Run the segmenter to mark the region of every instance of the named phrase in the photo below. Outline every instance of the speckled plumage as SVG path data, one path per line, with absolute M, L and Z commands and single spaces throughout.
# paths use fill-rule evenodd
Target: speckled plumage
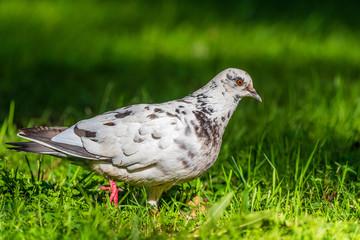
M 32 141 L 25 143 L 11 143 L 18 147 L 12 150 L 31 152 L 36 152 L 70 158 L 72 162 L 83 166 L 116 181 L 122 181 L 135 186 L 145 186 L 148 190 L 148 202 L 156 205 L 163 191 L 174 185 L 186 182 L 198 177 L 211 167 L 216 160 L 218 156 L 222 141 L 222 136 L 230 118 L 242 97 L 250 96 L 262 101 L 254 89 L 251 78 L 247 73 L 241 70 L 230 68 L 221 72 L 206 85 L 190 95 L 181 99 L 159 104 L 141 104 L 129 106 L 105 113 L 87 120 L 83 120 L 68 128 L 64 127 L 38 127 L 20 130 L 19 136 Z

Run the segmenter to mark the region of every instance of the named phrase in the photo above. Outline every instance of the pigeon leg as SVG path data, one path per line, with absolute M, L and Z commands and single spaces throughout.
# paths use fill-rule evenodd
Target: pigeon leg
M 167 190 L 171 187 L 165 186 L 158 186 L 156 187 L 148 187 L 146 188 L 147 196 L 147 203 L 151 205 L 155 208 L 156 208 L 157 210 L 158 206 L 157 204 L 164 190 Z
M 110 204 L 114 199 L 114 206 L 117 207 L 118 203 L 118 191 L 115 181 L 114 181 L 110 179 L 108 179 L 109 181 L 110 186 L 109 187 L 105 186 L 101 186 L 100 189 L 103 190 L 110 190 Z

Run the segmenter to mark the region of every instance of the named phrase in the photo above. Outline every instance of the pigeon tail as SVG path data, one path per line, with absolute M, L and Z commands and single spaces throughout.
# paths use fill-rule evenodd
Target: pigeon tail
M 9 148 L 12 150 L 18 151 L 39 153 L 48 154 L 57 156 L 62 157 L 72 157 L 88 159 L 99 160 L 99 157 L 88 152 L 82 147 L 69 144 L 52 141 L 53 137 L 68 129 L 67 127 L 44 127 L 40 126 L 30 128 L 20 129 L 18 136 L 26 139 L 32 141 L 32 143 L 7 143 L 16 147 Z
M 12 142 L 6 144 L 14 146 L 12 147 L 8 147 L 8 149 L 20 152 L 24 152 L 37 153 L 43 154 L 52 155 L 60 157 L 64 157 L 68 156 L 64 154 L 42 145 L 35 142 Z

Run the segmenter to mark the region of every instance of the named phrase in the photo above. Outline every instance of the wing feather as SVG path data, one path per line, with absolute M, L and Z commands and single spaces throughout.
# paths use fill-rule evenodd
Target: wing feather
M 82 146 L 91 154 L 108 158 L 112 158 L 113 164 L 117 166 L 126 167 L 133 170 L 146 167 L 153 164 L 167 156 L 160 156 L 157 150 L 169 147 L 174 138 L 177 137 L 177 132 L 181 133 L 180 129 L 185 129 L 184 125 L 174 111 L 166 106 L 161 106 L 161 110 L 154 111 L 157 105 L 149 105 L 139 104 L 120 109 L 79 122 L 68 130 L 81 139 Z M 56 140 L 63 142 L 65 137 L 76 138 L 66 131 L 56 136 Z M 169 117 L 169 110 L 173 117 Z

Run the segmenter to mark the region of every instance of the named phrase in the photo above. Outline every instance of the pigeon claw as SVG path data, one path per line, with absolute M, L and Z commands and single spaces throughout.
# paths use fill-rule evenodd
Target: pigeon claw
M 109 197 L 110 205 L 113 200 L 114 202 L 114 206 L 117 207 L 118 203 L 118 190 L 116 184 L 116 182 L 110 179 L 109 178 L 109 182 L 110 186 L 101 186 L 100 189 L 103 190 L 110 190 L 110 199 Z

